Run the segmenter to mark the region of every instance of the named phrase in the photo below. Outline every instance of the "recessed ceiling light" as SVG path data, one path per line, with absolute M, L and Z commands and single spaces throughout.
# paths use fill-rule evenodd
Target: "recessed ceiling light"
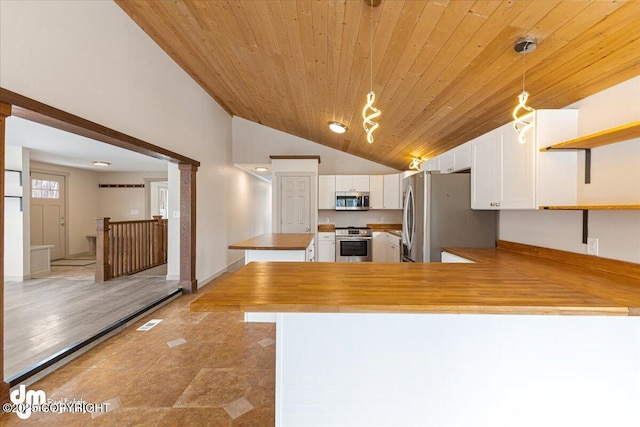
M 111 163 L 110 162 L 102 161 L 92 161 L 92 164 L 96 166 L 107 167 L 111 165 Z
M 332 121 L 333 122 L 329 122 L 329 126 L 332 131 L 340 134 L 345 133 L 348 128 L 343 124 L 338 122 Z
M 256 167 L 255 170 L 259 172 L 264 172 L 268 171 L 268 168 L 264 167 Z

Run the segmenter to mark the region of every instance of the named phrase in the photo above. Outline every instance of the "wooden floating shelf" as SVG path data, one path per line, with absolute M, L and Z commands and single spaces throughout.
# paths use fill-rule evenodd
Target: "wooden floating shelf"
M 640 210 L 640 205 L 577 205 L 575 206 L 540 206 L 539 209 L 542 210 Z
M 589 135 L 560 143 L 544 148 L 539 151 L 546 151 L 558 149 L 590 149 L 616 143 L 640 137 L 640 122 L 635 122 Z

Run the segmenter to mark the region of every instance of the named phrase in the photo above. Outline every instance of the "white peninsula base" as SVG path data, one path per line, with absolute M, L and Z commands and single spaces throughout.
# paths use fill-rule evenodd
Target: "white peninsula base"
M 380 314 L 328 314 L 285 313 L 277 316 L 276 396 L 276 425 L 280 427 L 325 426 L 491 426 L 544 426 L 575 425 L 583 426 L 628 425 L 640 419 L 640 317 L 512 315 Z

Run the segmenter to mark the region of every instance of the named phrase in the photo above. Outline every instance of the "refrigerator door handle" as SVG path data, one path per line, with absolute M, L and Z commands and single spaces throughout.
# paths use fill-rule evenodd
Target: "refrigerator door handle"
M 406 241 L 408 250 L 411 250 L 412 246 L 412 242 L 414 234 L 415 229 L 414 218 L 414 212 L 409 212 L 414 210 L 413 201 L 414 203 L 412 187 L 410 185 L 407 190 L 405 203 L 404 210 L 404 218 L 403 225 L 404 240 Z

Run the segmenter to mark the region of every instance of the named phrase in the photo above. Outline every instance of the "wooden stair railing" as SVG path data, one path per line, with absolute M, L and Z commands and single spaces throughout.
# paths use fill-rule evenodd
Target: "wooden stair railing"
M 110 222 L 110 217 L 97 218 L 96 249 L 96 281 L 100 282 L 109 280 L 118 277 L 133 274 L 166 263 L 168 250 L 167 242 L 168 238 L 168 220 L 155 215 L 152 220 Z

